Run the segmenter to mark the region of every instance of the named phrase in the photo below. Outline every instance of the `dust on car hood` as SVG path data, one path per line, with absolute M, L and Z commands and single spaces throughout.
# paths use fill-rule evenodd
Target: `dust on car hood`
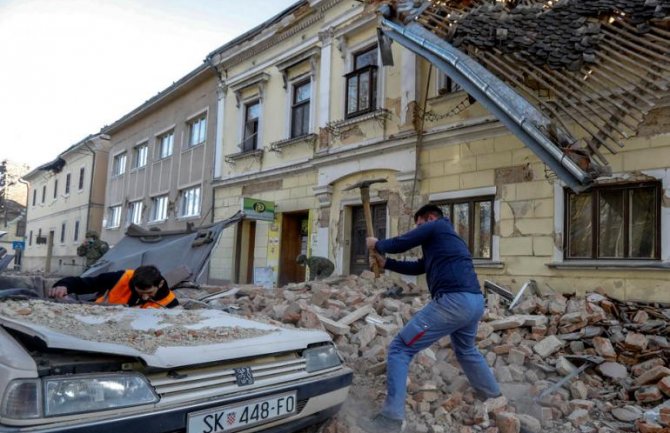
M 283 328 L 270 324 L 248 320 L 214 309 L 187 310 L 181 309 L 141 309 L 118 306 L 104 306 L 93 304 L 70 304 L 39 300 L 8 300 L 0 302 L 0 324 L 43 340 L 49 348 L 124 355 L 140 358 L 150 367 L 169 368 L 303 349 L 313 343 L 330 341 L 328 334 L 321 331 Z

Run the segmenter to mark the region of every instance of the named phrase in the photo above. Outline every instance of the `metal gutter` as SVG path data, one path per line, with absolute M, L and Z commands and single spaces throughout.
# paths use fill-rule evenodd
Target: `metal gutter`
M 382 18 L 380 27 L 384 34 L 416 54 L 422 56 L 453 79 L 497 118 L 547 165 L 572 189 L 577 192 L 587 189 L 598 174 L 585 172 L 571 159 L 563 151 L 545 132 L 549 130 L 556 131 L 559 139 L 566 144 L 576 141 L 570 134 L 559 129 L 553 122 L 507 85 L 470 57 L 428 31 L 419 24 L 413 22 L 404 26 Z

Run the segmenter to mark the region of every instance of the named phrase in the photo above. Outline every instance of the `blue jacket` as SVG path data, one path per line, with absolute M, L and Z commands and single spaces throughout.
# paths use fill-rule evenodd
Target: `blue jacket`
M 462 292 L 481 293 L 469 250 L 466 244 L 456 233 L 449 219 L 444 218 L 431 222 L 427 222 L 404 234 L 390 239 L 377 241 L 376 250 L 382 253 L 401 253 L 418 246 L 422 247 L 423 257 L 417 261 L 400 261 L 388 258 L 386 262 L 385 269 L 408 275 L 418 275 L 426 273 L 428 286 L 432 297 L 436 299 L 440 294 L 448 292 Z

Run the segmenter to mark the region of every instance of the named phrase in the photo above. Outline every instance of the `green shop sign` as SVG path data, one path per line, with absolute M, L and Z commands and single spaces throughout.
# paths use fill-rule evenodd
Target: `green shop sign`
M 242 197 L 242 211 L 247 218 L 265 221 L 274 221 L 275 211 L 275 203 L 270 201 L 266 201 L 252 198 Z

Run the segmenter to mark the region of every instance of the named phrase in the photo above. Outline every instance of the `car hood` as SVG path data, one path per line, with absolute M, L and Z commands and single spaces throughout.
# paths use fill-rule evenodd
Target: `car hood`
M 42 339 L 48 348 L 122 355 L 140 358 L 149 366 L 160 368 L 170 368 L 243 358 L 303 349 L 310 344 L 331 341 L 329 335 L 322 331 L 284 328 L 271 324 L 249 320 L 214 309 L 189 310 L 181 309 L 139 309 L 115 306 L 111 307 L 87 304 L 64 304 L 40 300 L 0 301 L 0 325 Z

